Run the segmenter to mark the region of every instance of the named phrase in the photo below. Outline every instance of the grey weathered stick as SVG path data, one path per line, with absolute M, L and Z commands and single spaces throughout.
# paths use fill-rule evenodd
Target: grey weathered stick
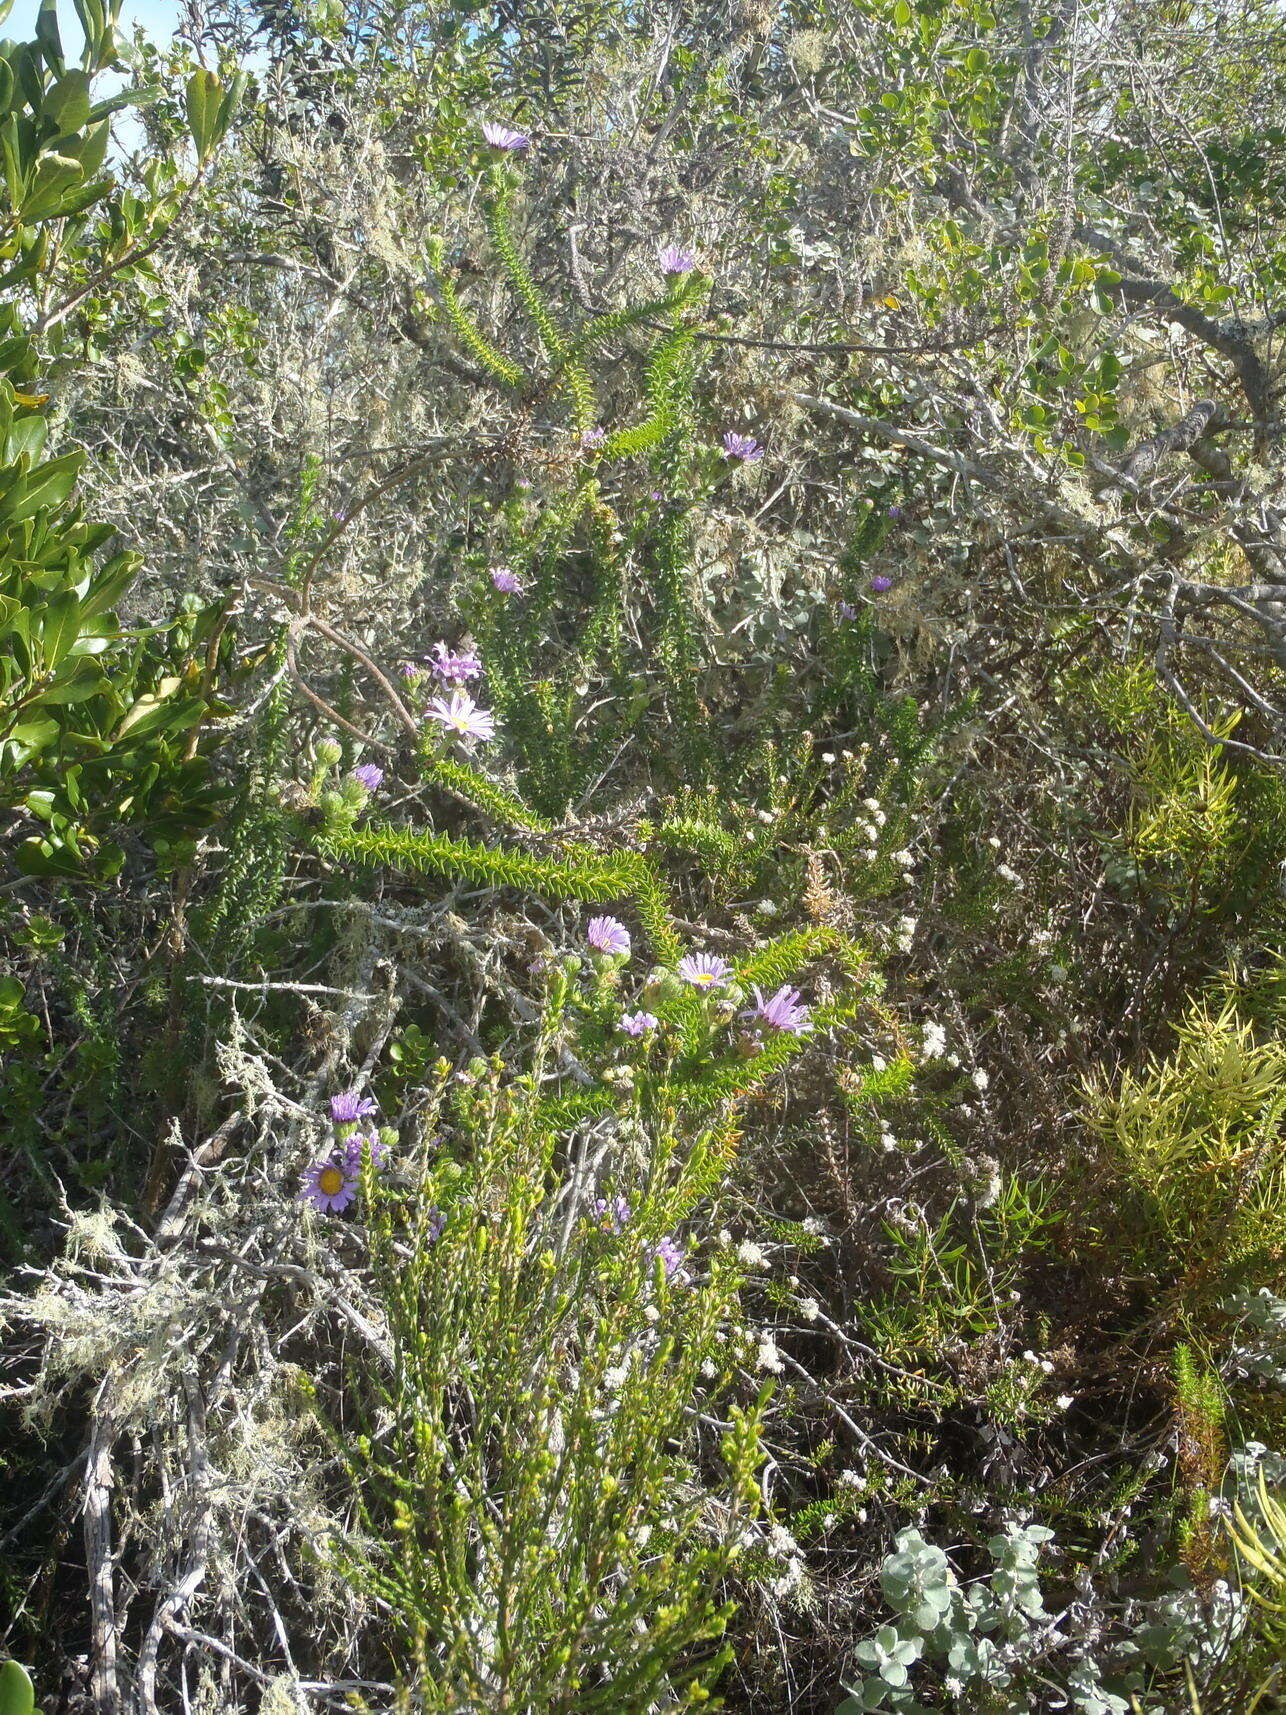
M 84 1534 L 91 1600 L 92 1702 L 97 1715 L 119 1715 L 119 1693 L 117 1666 L 118 1646 L 112 1549 L 111 1498 L 114 1482 L 112 1451 L 117 1431 L 114 1375 L 106 1376 L 95 1399 L 94 1424 L 88 1451 L 84 1490 Z

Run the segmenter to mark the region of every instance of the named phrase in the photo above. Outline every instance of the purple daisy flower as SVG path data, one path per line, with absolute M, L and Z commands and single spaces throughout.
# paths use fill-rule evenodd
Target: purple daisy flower
M 632 1013 L 623 1014 L 620 1020 L 619 1028 L 631 1037 L 638 1038 L 657 1027 L 659 1023 L 657 1016 L 642 1010 Z
M 631 949 L 631 939 L 628 931 L 620 921 L 609 915 L 599 915 L 590 919 L 586 931 L 586 939 L 591 947 L 606 954 L 628 956 Z
M 338 1214 L 347 1208 L 357 1194 L 358 1180 L 348 1163 L 326 1158 L 313 1164 L 305 1174 L 301 1197 L 321 1213 Z
M 482 708 L 464 691 L 458 689 L 453 691 L 449 701 L 442 697 L 433 698 L 426 711 L 430 717 L 465 741 L 479 740 L 485 742 L 495 738 L 495 718 L 491 712 Z
M 490 569 L 490 578 L 495 588 L 504 594 L 521 594 L 525 588 L 523 580 L 507 566 L 495 566 Z
M 903 508 L 895 504 L 887 507 L 887 515 L 891 518 L 895 520 L 902 518 L 904 514 Z
M 893 581 L 891 577 L 881 574 L 872 577 L 869 581 L 869 587 L 875 594 L 882 594 L 889 590 L 892 586 Z
M 439 641 L 434 647 L 434 655 L 426 658 L 431 669 L 440 677 L 449 681 L 462 681 L 474 679 L 482 674 L 482 662 L 474 651 L 458 652 L 450 650 L 444 641 Z
M 330 1097 L 329 1106 L 331 1118 L 337 1124 L 353 1123 L 377 1112 L 377 1103 L 369 1098 L 359 1096 L 356 1092 L 350 1091 Z
M 481 127 L 485 141 L 493 148 L 507 152 L 520 152 L 530 148 L 531 139 L 529 135 L 494 121 L 483 121 Z
M 436 1243 L 441 1236 L 446 1224 L 446 1216 L 441 1209 L 435 1205 L 430 1207 L 426 1221 L 426 1232 L 430 1243 Z
M 724 987 L 732 973 L 732 966 L 720 957 L 708 954 L 685 955 L 677 964 L 677 974 L 686 982 L 695 988 L 706 990 Z
M 667 1236 L 660 1240 L 652 1249 L 652 1260 L 661 1262 L 667 1280 L 683 1277 L 681 1270 L 684 1253 L 672 1237 Z
M 605 1231 L 620 1233 L 631 1217 L 631 1207 L 627 1199 L 620 1194 L 610 1200 L 599 1198 L 595 1200 L 594 1210 L 599 1226 Z
M 664 501 L 665 497 L 663 492 L 655 489 L 649 492 L 649 498 L 655 502 L 660 502 Z
M 423 670 L 420 664 L 409 661 L 400 664 L 398 671 L 401 677 L 409 681 L 415 680 L 421 677 Z
M 599 425 L 583 431 L 580 436 L 580 446 L 586 450 L 597 450 L 605 444 L 607 437 L 607 431 Z
M 367 763 L 358 766 L 352 770 L 352 778 L 368 792 L 375 792 L 382 784 L 385 776 L 382 768 L 375 764 Z
M 841 599 L 837 605 L 837 611 L 841 619 L 848 621 L 855 620 L 858 616 L 858 610 L 853 604 Z
M 388 1154 L 388 1146 L 375 1132 L 356 1132 L 344 1139 L 342 1147 L 344 1165 L 351 1174 L 359 1174 L 366 1149 L 369 1148 L 372 1167 L 378 1171 L 383 1165 Z
M 780 1031 L 800 1035 L 812 1030 L 809 1007 L 800 1004 L 799 990 L 783 985 L 769 997 L 765 997 L 757 986 L 753 989 L 757 1005 L 747 1017 Z
M 696 256 L 694 251 L 688 248 L 667 244 L 659 253 L 659 263 L 662 274 L 668 276 L 680 276 L 692 271 L 696 265 Z
M 756 463 L 764 457 L 764 449 L 753 436 L 745 435 L 729 430 L 722 436 L 722 445 L 725 453 L 728 457 L 744 463 Z

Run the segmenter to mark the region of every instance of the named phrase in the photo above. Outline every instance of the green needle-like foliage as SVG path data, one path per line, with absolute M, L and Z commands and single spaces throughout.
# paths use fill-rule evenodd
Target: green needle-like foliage
M 708 1146 L 699 1134 L 685 1145 L 675 1119 L 653 1139 L 653 1178 L 630 1190 L 630 1220 L 611 1232 L 595 1219 L 587 1192 L 563 1181 L 558 1134 L 534 1096 L 533 1079 L 502 1090 L 500 1073 L 487 1072 L 472 1091 L 455 1097 L 449 1116 L 469 1145 L 467 1161 L 429 1167 L 411 1193 L 380 1192 L 371 1219 L 372 1271 L 392 1347 L 390 1372 L 378 1378 L 368 1434 L 334 1441 L 356 1478 L 367 1548 L 339 1550 L 347 1574 L 378 1599 L 408 1658 L 422 1665 L 404 1694 L 410 1710 L 511 1709 L 575 1715 L 663 1706 L 678 1711 L 706 1703 L 727 1659 L 718 1642 L 729 1613 L 719 1589 L 738 1552 L 738 1536 L 757 1507 L 758 1432 L 755 1414 L 728 1408 L 729 1427 L 701 1483 L 693 1483 L 694 1426 L 689 1402 L 714 1388 L 727 1365 L 716 1337 L 734 1312 L 737 1274 L 727 1254 L 714 1260 L 702 1284 L 668 1280 L 654 1250 L 678 1207 L 691 1205 L 684 1178 Z

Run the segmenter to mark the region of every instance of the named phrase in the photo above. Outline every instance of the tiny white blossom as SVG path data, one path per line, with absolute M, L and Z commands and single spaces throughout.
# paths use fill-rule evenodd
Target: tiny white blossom
M 974 1071 L 972 1075 L 972 1082 L 979 1091 L 984 1091 L 989 1087 L 990 1081 L 989 1075 L 984 1069 L 980 1068 Z
M 783 1367 L 778 1349 L 771 1335 L 764 1334 L 760 1339 L 755 1355 L 755 1367 L 774 1373 L 780 1373 Z
M 810 1297 L 802 1301 L 799 1307 L 800 1313 L 806 1321 L 815 1322 L 820 1317 L 820 1303 L 814 1298 Z
M 778 911 L 777 905 L 771 899 L 763 899 L 758 903 L 757 910 L 759 915 L 767 917 L 772 917 L 776 915 Z

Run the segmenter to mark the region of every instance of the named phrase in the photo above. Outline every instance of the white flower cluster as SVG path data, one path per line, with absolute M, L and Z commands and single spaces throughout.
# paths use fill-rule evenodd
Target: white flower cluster
M 927 1021 L 922 1028 L 922 1059 L 929 1060 L 945 1057 L 947 1041 L 945 1028 L 935 1021 Z
M 798 1556 L 792 1556 L 786 1563 L 785 1569 L 781 1576 L 774 1580 L 770 1586 L 773 1594 L 778 1597 L 786 1597 L 794 1593 L 802 1585 L 804 1574 L 804 1566 L 802 1558 Z
M 862 802 L 868 814 L 868 819 L 858 818 L 855 823 L 855 832 L 867 842 L 867 848 L 864 854 L 868 861 L 874 861 L 878 856 L 879 831 L 886 825 L 887 817 L 878 800 L 874 798 L 867 798 Z
M 774 1374 L 781 1373 L 783 1366 L 781 1356 L 771 1333 L 764 1333 L 760 1337 L 755 1356 L 755 1364 L 757 1368 Z
M 608 1367 L 603 1374 L 604 1385 L 611 1392 L 619 1392 L 627 1382 L 638 1356 L 636 1349 L 630 1347 L 618 1365 Z
M 906 953 L 910 951 L 915 933 L 918 926 L 918 919 L 910 915 L 903 915 L 898 919 L 895 938 L 895 944 L 899 952 Z

